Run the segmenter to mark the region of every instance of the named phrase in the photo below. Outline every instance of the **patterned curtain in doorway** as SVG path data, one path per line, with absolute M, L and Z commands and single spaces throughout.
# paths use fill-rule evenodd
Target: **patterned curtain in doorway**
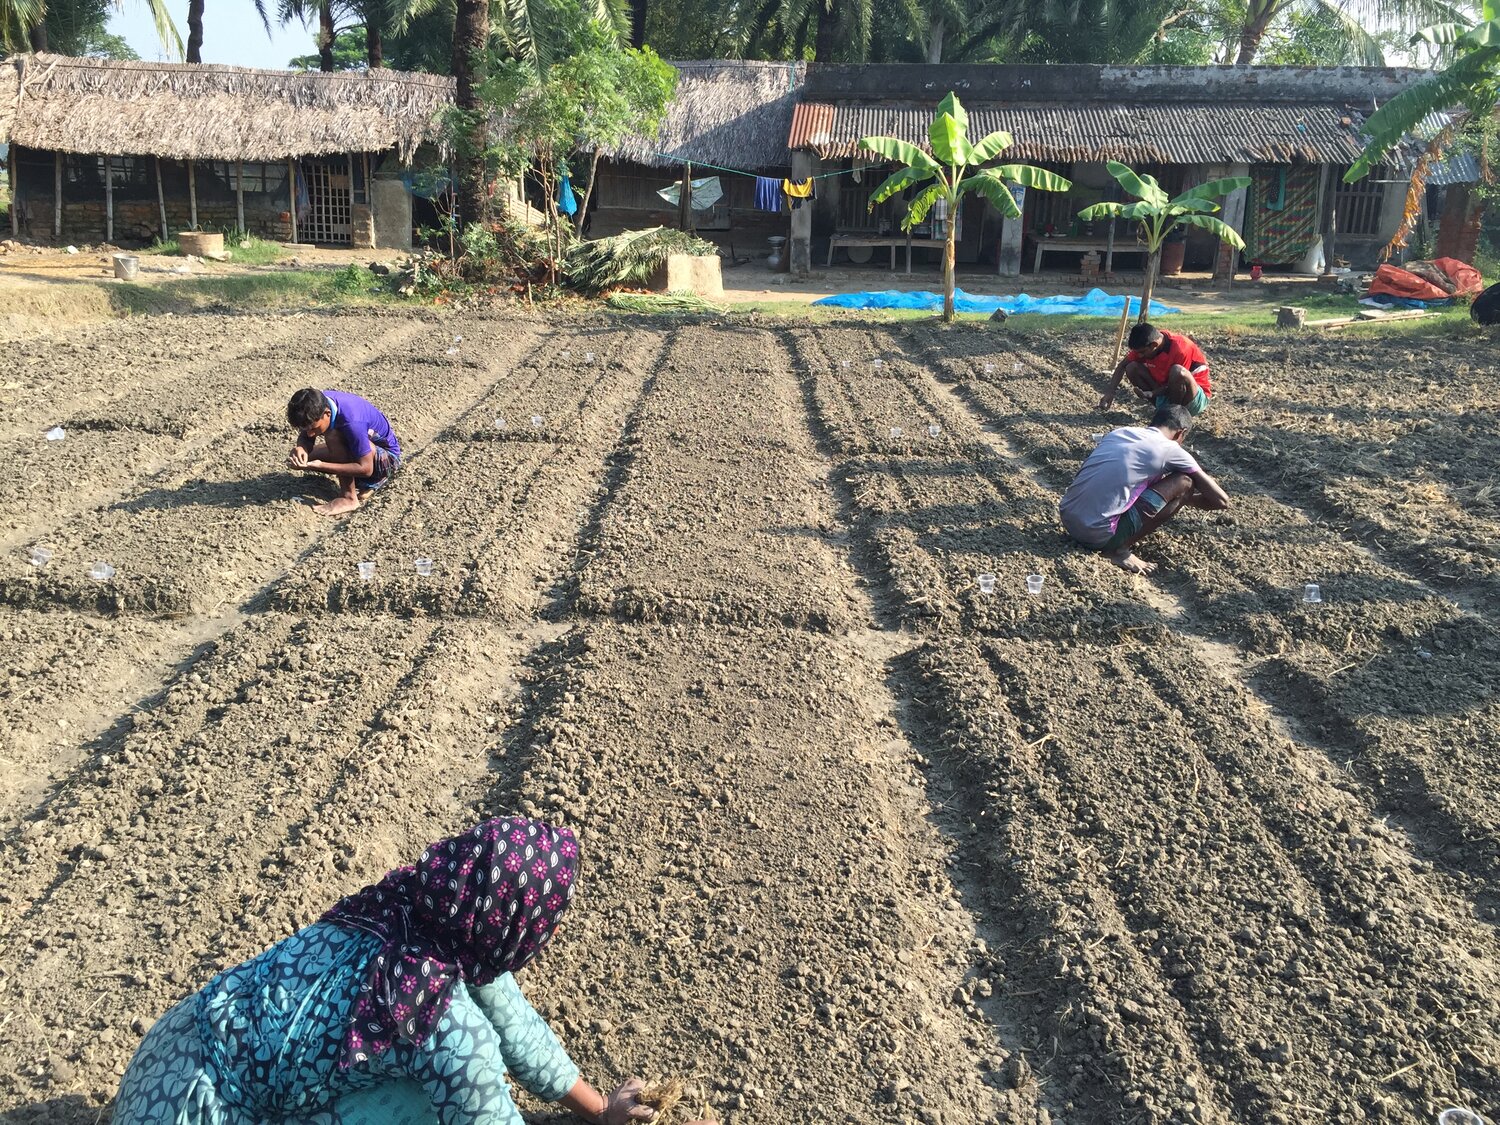
M 1318 236 L 1318 193 L 1322 166 L 1301 164 L 1297 165 L 1253 165 L 1245 235 L 1247 246 L 1244 257 L 1251 263 L 1279 264 L 1297 261 L 1312 247 Z

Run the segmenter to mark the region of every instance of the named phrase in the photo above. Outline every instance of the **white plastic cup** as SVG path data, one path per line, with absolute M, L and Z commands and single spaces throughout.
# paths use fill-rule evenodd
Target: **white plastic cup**
M 839 361 L 839 368 L 845 370 L 849 369 L 851 365 L 851 361 L 847 359 L 843 359 Z
M 595 353 L 591 352 L 585 352 L 584 357 L 584 361 L 586 365 L 592 365 L 595 361 Z
M 939 424 L 928 424 L 927 431 L 929 438 L 936 438 L 940 436 L 942 432 L 942 428 Z
M 994 363 L 985 363 L 982 369 L 984 374 L 989 375 L 993 375 L 996 369 Z
M 457 344 L 461 343 L 464 337 L 460 334 L 454 336 L 454 343 Z
M 1026 582 L 1027 594 L 1035 596 L 1041 594 L 1044 584 L 1045 579 L 1043 575 L 1037 574 L 1031 574 L 1026 577 Z
M 375 573 L 376 563 L 373 561 L 362 561 L 357 564 L 358 575 L 361 581 L 369 581 L 373 579 Z
M 46 441 L 60 441 L 65 439 L 66 433 L 64 429 L 60 426 L 56 426 L 46 432 L 45 437 Z
M 334 343 L 334 336 L 326 336 L 325 339 L 325 345 L 332 346 Z
M 502 432 L 507 429 L 507 420 L 502 416 L 497 416 L 494 420 L 494 426 L 496 430 Z
M 571 355 L 570 349 L 564 349 L 559 354 L 559 358 L 565 360 L 569 359 Z
M 40 569 L 46 566 L 52 557 L 52 551 L 48 548 L 41 546 L 33 546 L 29 553 L 28 560 L 31 566 Z
M 978 587 L 981 593 L 987 595 L 993 595 L 996 587 L 996 575 L 987 573 L 976 576 Z
M 545 425 L 545 418 L 540 415 L 534 415 L 530 417 L 530 422 L 533 428 L 540 429 Z
M 1322 602 L 1321 592 L 1318 584 L 1314 583 L 1309 583 L 1304 586 L 1303 602 L 1309 604 L 1317 604 Z
M 1108 435 L 1107 432 L 1096 432 L 1089 435 L 1091 441 L 1097 444 L 1098 442 L 1103 440 Z
M 458 347 L 451 347 L 447 349 L 446 354 L 451 356 L 458 354 Z
M 431 575 L 433 571 L 433 560 L 428 557 L 419 557 L 414 560 L 415 571 L 420 577 L 427 577 Z
M 87 574 L 90 579 L 99 582 L 109 581 L 115 575 L 116 570 L 112 565 L 102 561 L 95 561 L 89 568 Z
M 1013 373 L 1021 373 L 1023 370 L 1023 364 L 1019 362 L 1014 362 L 1012 367 Z
M 1486 1125 L 1483 1117 L 1468 1109 L 1457 1107 L 1451 1107 L 1441 1111 L 1437 1119 L 1438 1125 Z
M 876 357 L 872 362 L 872 367 L 876 369 L 884 368 L 884 359 Z
M 892 426 L 889 431 L 891 439 L 900 439 L 904 437 L 904 429 L 900 426 Z

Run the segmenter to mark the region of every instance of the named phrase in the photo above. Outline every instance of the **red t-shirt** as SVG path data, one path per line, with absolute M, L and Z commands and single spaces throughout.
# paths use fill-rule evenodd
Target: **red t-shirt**
M 1190 373 L 1207 396 L 1211 396 L 1212 391 L 1207 358 L 1198 345 L 1187 336 L 1163 331 L 1162 335 L 1165 346 L 1160 353 L 1151 358 L 1142 358 L 1133 350 L 1128 353 L 1128 358 L 1144 365 L 1151 374 L 1154 381 L 1160 386 L 1166 386 L 1169 370 L 1176 365 L 1181 365 Z

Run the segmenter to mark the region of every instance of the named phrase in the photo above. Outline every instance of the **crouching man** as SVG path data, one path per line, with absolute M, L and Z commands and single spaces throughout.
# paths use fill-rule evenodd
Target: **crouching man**
M 340 491 L 337 497 L 313 507 L 319 515 L 334 516 L 358 509 L 363 495 L 383 485 L 399 466 L 402 450 L 386 416 L 368 400 L 347 392 L 306 388 L 293 393 L 287 408 L 287 420 L 299 433 L 286 462 L 292 470 L 323 473 L 333 477 Z
M 1112 373 L 1110 386 L 1100 400 L 1100 409 L 1107 410 L 1113 403 L 1123 381 L 1127 381 L 1138 398 L 1152 402 L 1157 407 L 1176 404 L 1186 407 L 1193 416 L 1201 414 L 1207 407 L 1213 392 L 1207 357 L 1197 344 L 1185 335 L 1164 331 L 1144 322 L 1133 325 L 1128 338 L 1128 351 Z
M 1112 562 L 1131 573 L 1150 574 L 1156 566 L 1138 559 L 1133 553 L 1133 546 L 1171 520 L 1184 505 L 1207 510 L 1222 510 L 1230 504 L 1227 494 L 1180 444 L 1192 421 L 1187 407 L 1177 405 L 1159 406 L 1149 426 L 1118 428 L 1101 439 L 1060 501 L 1059 509 L 1062 525 L 1072 538 L 1086 548 L 1101 552 Z

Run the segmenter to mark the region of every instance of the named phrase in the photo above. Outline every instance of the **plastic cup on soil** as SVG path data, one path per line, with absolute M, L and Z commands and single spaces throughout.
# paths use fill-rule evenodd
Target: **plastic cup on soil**
M 1014 362 L 1012 369 L 1014 373 L 1021 373 L 1023 370 L 1023 364 L 1019 362 Z
M 845 370 L 849 369 L 851 365 L 851 361 L 847 359 L 843 359 L 839 361 L 839 367 L 841 370 Z
M 595 360 L 595 353 L 591 352 L 586 352 L 584 355 L 584 363 L 587 365 L 592 365 Z
M 996 369 L 994 363 L 985 363 L 982 369 L 984 374 L 989 375 L 993 375 Z
M 446 354 L 451 356 L 458 354 L 458 348 L 454 347 L 447 348 Z
M 361 581 L 369 581 L 373 579 L 375 572 L 376 565 L 374 561 L 362 561 L 357 564 L 358 575 Z
M 531 426 L 536 429 L 541 430 L 545 424 L 545 420 L 543 416 L 539 415 L 533 415 L 530 419 Z
M 325 339 L 325 345 L 330 346 L 334 344 L 334 336 L 326 336 Z
M 1045 579 L 1043 575 L 1035 574 L 1031 574 L 1026 577 L 1026 583 L 1027 593 L 1034 596 L 1040 595 L 1043 589 Z
M 942 432 L 942 427 L 937 424 L 929 424 L 927 428 L 927 433 L 930 438 L 936 438 L 940 436 Z
M 116 570 L 112 565 L 102 561 L 95 561 L 89 568 L 87 574 L 90 579 L 99 582 L 109 581 L 115 574 Z
M 28 556 L 28 561 L 31 566 L 40 569 L 45 567 L 51 559 L 52 551 L 46 547 L 38 546 L 32 546 Z
M 64 440 L 66 436 L 65 430 L 59 426 L 48 430 L 45 435 L 45 439 L 50 442 Z
M 1304 603 L 1309 604 L 1319 604 L 1323 601 L 1319 585 L 1314 583 L 1309 583 L 1304 586 L 1303 599 Z
M 904 429 L 900 426 L 892 426 L 889 431 L 891 439 L 902 439 L 904 436 Z
M 987 595 L 993 595 L 996 587 L 996 576 L 993 574 L 981 574 L 977 576 L 977 585 L 981 593 Z
M 419 557 L 414 560 L 415 571 L 420 577 L 427 577 L 431 575 L 433 571 L 433 560 L 428 557 Z
M 872 367 L 876 369 L 880 369 L 884 367 L 884 360 L 880 358 L 875 358 L 872 362 Z
M 1098 442 L 1102 440 L 1107 436 L 1107 432 L 1096 432 L 1089 435 L 1091 441 L 1097 444 Z
M 453 339 L 455 344 L 459 344 L 463 341 L 463 337 L 460 333 L 460 335 L 455 335 Z
M 496 431 L 503 432 L 507 429 L 507 420 L 502 416 L 497 416 L 494 420 L 494 427 Z
M 1441 1111 L 1438 1115 L 1437 1120 L 1438 1125 L 1485 1125 L 1485 1119 L 1480 1115 L 1468 1109 L 1457 1107 L 1451 1107 Z

